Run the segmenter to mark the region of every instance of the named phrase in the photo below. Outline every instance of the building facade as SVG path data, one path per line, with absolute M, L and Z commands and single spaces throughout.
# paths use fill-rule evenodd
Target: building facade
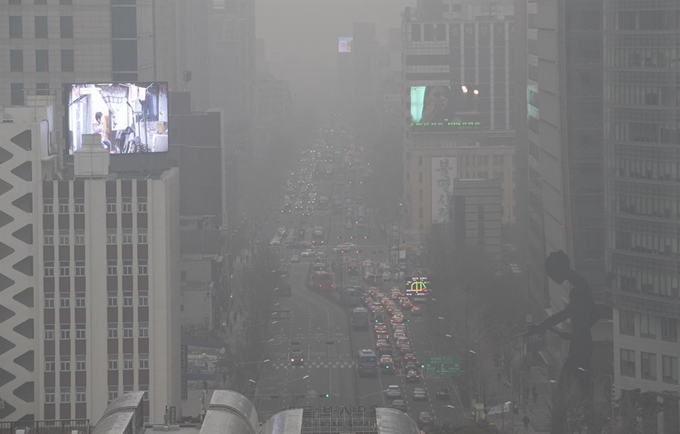
M 18 194 L 20 200 L 2 201 L 8 226 L 22 224 L 19 231 L 3 231 L 3 238 L 17 246 L 11 237 L 26 244 L 21 250 L 2 240 L 23 258 L 4 270 L 15 270 L 5 281 L 7 294 L 16 293 L 15 297 L 3 299 L 2 312 L 16 312 L 1 326 L 7 343 L 2 358 L 4 382 L 0 388 L 5 403 L 4 420 L 99 419 L 111 400 L 128 391 L 147 391 L 146 415 L 151 423 L 162 423 L 166 405 L 180 407 L 179 250 L 179 190 L 177 168 L 139 178 L 119 173 L 108 173 L 109 152 L 101 149 L 99 135 L 83 136 L 90 139 L 89 146 L 74 155 L 75 173 L 59 169 L 56 157 L 47 155 L 47 123 L 39 121 L 49 113 L 37 113 L 37 108 L 6 109 L 13 121 L 2 123 L 2 155 L 12 155 L 0 165 L 0 178 L 10 187 L 7 200 Z M 26 214 L 20 217 L 13 208 L 18 206 Z M 11 254 L 2 260 L 14 261 Z M 20 318 L 20 324 L 7 328 Z
M 664 409 L 659 415 L 643 420 L 651 432 L 678 433 L 678 395 L 680 344 L 678 340 L 680 316 L 680 267 L 678 261 L 680 245 L 680 228 L 677 223 L 680 212 L 680 93 L 680 55 L 677 51 L 680 41 L 680 4 L 647 0 L 623 2 L 604 0 L 605 48 L 604 101 L 606 198 L 605 203 L 607 230 L 606 268 L 608 280 L 607 302 L 614 308 L 614 377 L 618 396 L 624 397 L 627 391 L 635 389 L 654 393 Z

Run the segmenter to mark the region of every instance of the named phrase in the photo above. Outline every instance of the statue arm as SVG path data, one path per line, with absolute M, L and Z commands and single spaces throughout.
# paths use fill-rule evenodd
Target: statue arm
M 552 328 L 558 324 L 568 319 L 570 315 L 570 304 L 565 309 L 547 318 L 541 323 L 537 325 L 529 325 L 527 332 L 524 333 L 523 336 L 529 336 L 540 333 Z
M 552 327 L 548 329 L 560 337 L 561 339 L 570 341 L 572 337 L 572 334 L 567 332 L 562 331 L 553 327 Z

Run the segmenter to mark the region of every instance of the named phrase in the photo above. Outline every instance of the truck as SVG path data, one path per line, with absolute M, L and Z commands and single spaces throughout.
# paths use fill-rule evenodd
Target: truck
M 369 328 L 370 322 L 369 312 L 366 308 L 362 307 L 357 307 L 352 310 L 351 318 L 352 328 L 356 330 L 365 330 Z
M 316 228 L 315 226 L 312 236 L 312 244 L 315 246 L 320 246 L 324 245 L 325 241 L 324 232 L 323 227 L 319 226 L 317 226 Z
M 310 263 L 307 280 L 307 288 L 311 290 L 320 291 L 326 291 L 331 292 L 334 288 L 334 276 L 333 272 L 317 270 L 316 264 Z

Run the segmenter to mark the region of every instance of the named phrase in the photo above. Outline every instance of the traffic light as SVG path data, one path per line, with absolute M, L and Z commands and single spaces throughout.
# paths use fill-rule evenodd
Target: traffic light
M 330 398 L 330 394 L 328 393 L 324 393 L 326 394 L 320 394 L 319 397 L 324 398 Z
M 421 364 L 420 366 L 422 370 L 423 369 L 425 368 L 425 364 Z

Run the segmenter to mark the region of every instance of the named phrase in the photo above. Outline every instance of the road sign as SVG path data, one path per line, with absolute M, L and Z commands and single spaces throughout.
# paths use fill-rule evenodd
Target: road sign
M 454 376 L 460 373 L 460 356 L 433 356 L 425 358 L 425 375 L 437 375 Z

